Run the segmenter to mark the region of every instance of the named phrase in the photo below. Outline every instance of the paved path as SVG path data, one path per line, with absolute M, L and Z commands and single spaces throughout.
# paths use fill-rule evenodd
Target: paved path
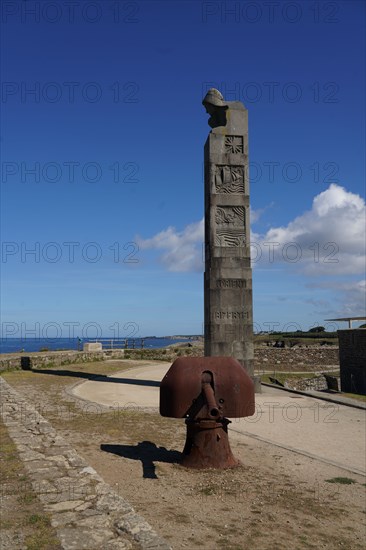
M 253 417 L 234 419 L 230 427 L 231 438 L 252 437 L 294 451 L 342 468 L 350 472 L 366 475 L 365 457 L 366 453 L 366 411 L 337 403 L 327 402 L 314 397 L 296 394 L 270 387 L 263 387 L 263 394 L 256 394 L 256 412 Z M 95 402 L 105 406 L 120 407 L 159 407 L 159 383 L 171 365 L 166 363 L 146 363 L 138 367 L 109 376 L 105 382 L 97 381 L 86 381 L 74 387 L 73 394 L 83 399 Z

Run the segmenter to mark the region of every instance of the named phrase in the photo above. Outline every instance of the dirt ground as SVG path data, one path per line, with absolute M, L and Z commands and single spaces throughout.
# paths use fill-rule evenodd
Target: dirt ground
M 119 410 L 104 409 L 71 396 L 67 391 L 73 385 L 96 374 L 108 374 L 130 368 L 135 362 L 117 361 L 70 366 L 34 372 L 16 371 L 5 373 L 4 378 L 33 404 L 119 494 L 129 501 L 134 507 L 174 549 L 234 550 L 245 549 L 268 550 L 335 549 L 364 550 L 365 534 L 365 478 L 315 460 L 245 436 L 229 436 L 233 453 L 243 463 L 240 467 L 223 471 L 210 470 L 198 471 L 186 469 L 179 465 L 180 453 L 184 446 L 185 434 L 184 421 L 159 417 L 158 411 L 137 409 L 132 406 Z

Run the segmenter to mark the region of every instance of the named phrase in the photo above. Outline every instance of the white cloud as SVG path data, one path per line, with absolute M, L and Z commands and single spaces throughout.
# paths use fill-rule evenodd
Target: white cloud
M 296 266 L 306 275 L 337 274 L 352 274 L 363 273 L 365 268 L 365 202 L 360 196 L 347 191 L 342 187 L 332 183 L 329 188 L 314 198 L 311 210 L 306 211 L 285 226 L 271 228 L 265 235 L 252 234 L 253 252 L 253 260 L 255 260 L 255 252 L 260 246 L 261 256 L 255 263 L 272 264 L 276 262 L 285 262 Z
M 264 207 L 263 209 L 259 209 L 255 210 L 250 209 L 250 222 L 253 224 L 257 222 L 265 210 Z
M 159 259 L 169 271 L 181 272 L 194 271 L 203 271 L 203 254 L 204 224 L 204 218 L 201 221 L 192 223 L 185 227 L 183 231 L 179 232 L 173 227 L 169 227 L 149 239 L 143 239 L 139 237 L 136 239 L 140 249 L 155 249 L 164 251 Z
M 274 263 L 285 265 L 306 275 L 325 275 L 354 274 L 363 273 L 365 266 L 365 202 L 359 195 L 349 192 L 339 185 L 331 184 L 329 188 L 315 197 L 311 208 L 284 226 L 272 227 L 264 236 L 251 232 L 253 266 L 274 269 Z M 204 220 L 187 225 L 182 231 L 178 231 L 173 227 L 169 227 L 149 239 L 136 238 L 141 249 L 155 249 L 163 252 L 159 259 L 169 271 L 203 271 L 203 259 Z M 252 223 L 256 222 L 265 209 L 251 212 Z
M 266 210 L 271 208 L 274 206 L 274 202 L 272 202 L 263 208 L 258 209 L 254 210 L 251 207 L 250 210 L 250 223 L 253 224 L 257 222 L 259 220 Z

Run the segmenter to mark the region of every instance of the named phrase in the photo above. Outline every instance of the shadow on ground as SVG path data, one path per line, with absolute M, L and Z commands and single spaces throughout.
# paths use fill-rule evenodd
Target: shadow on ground
M 100 448 L 103 451 L 117 455 L 122 457 L 141 461 L 143 469 L 143 478 L 157 479 L 154 462 L 179 463 L 183 454 L 174 450 L 168 450 L 164 447 L 157 447 L 156 444 L 150 441 L 143 441 L 135 445 L 124 445 L 102 444 Z
M 42 369 L 32 369 L 32 372 L 42 374 L 48 374 L 58 376 L 64 376 L 90 380 L 91 381 L 116 383 L 137 385 L 141 386 L 160 387 L 160 381 L 138 379 L 122 378 L 112 377 L 107 375 L 87 373 L 79 371 L 64 370 Z

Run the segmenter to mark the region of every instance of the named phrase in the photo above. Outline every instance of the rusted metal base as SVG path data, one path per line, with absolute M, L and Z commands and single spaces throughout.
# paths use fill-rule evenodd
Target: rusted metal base
M 183 452 L 183 458 L 180 464 L 186 467 L 199 469 L 210 468 L 222 469 L 235 467 L 240 465 L 240 462 L 233 456 L 228 439 L 227 427 L 230 422 L 228 419 L 224 418 L 218 421 L 212 420 L 194 420 L 186 419 L 187 431 L 186 443 Z

